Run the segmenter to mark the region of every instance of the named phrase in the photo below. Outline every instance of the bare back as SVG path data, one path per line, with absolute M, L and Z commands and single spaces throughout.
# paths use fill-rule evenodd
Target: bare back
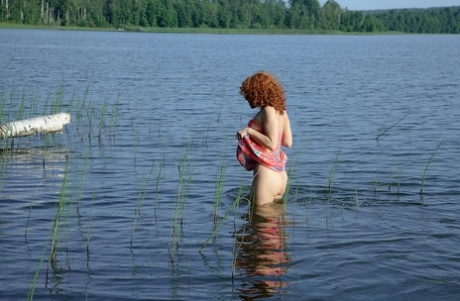
M 255 123 L 259 125 L 263 128 L 263 132 L 258 135 L 252 135 L 258 142 L 266 147 L 268 151 L 274 151 L 282 146 L 289 147 L 292 145 L 292 136 L 290 122 L 286 112 L 281 114 L 271 107 L 265 107 L 255 116 Z M 254 175 L 251 193 L 251 199 L 258 205 L 263 205 L 278 199 L 281 199 L 286 189 L 288 178 L 285 170 L 278 172 L 259 164 L 254 170 Z

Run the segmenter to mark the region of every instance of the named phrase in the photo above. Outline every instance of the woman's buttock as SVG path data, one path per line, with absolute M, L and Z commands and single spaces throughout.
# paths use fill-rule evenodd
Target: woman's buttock
M 257 181 L 257 185 L 262 185 L 269 193 L 271 195 L 276 198 L 280 198 L 284 193 L 286 189 L 288 177 L 285 171 L 280 172 L 274 171 L 268 168 L 261 165 L 258 165 L 255 170 L 255 174 L 256 176 L 255 180 Z

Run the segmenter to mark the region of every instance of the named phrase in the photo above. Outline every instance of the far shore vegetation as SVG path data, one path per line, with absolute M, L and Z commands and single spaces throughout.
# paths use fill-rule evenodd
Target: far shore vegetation
M 367 11 L 354 11 L 341 7 L 335 0 L 328 0 L 322 5 L 316 0 L 144 0 L 129 1 L 123 0 L 94 0 L 90 1 L 78 0 L 0 0 L 0 28 L 26 28 L 80 30 L 98 30 L 167 33 L 261 34 L 376 34 L 399 33 L 442 34 L 460 34 L 460 6 L 420 9 L 398 9 Z
M 119 32 L 161 33 L 184 34 L 217 34 L 260 35 L 364 35 L 405 34 L 402 32 L 376 32 L 372 33 L 354 32 L 346 32 L 335 30 L 324 30 L 278 29 L 241 29 L 231 28 L 227 29 L 223 28 L 207 28 L 203 27 L 197 28 L 176 28 L 153 27 L 127 26 L 123 28 L 103 27 L 104 28 L 92 27 L 65 26 L 30 25 L 9 23 L 0 23 L 0 28 L 13 29 L 49 30 L 78 31 L 96 31 Z

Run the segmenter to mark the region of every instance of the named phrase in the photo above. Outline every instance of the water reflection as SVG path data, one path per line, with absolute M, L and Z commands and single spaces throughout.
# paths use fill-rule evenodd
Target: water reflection
M 287 240 L 287 236 L 284 230 L 285 223 L 283 203 L 275 203 L 262 206 L 255 206 L 252 213 L 246 215 L 246 221 L 241 228 L 235 235 L 236 252 L 235 265 L 238 270 L 249 278 L 241 284 L 241 288 L 237 289 L 242 300 L 251 300 L 271 297 L 281 293 L 282 288 L 288 284 L 281 279 L 287 270 L 286 264 L 290 260 L 286 250 Z

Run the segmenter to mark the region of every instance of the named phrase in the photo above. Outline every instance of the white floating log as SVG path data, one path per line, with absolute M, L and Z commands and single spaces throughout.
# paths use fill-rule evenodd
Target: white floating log
M 18 121 L 8 123 L 0 125 L 0 139 L 25 136 L 34 134 L 39 133 L 54 133 L 61 132 L 66 124 L 69 124 L 71 119 L 70 114 L 66 113 L 60 113 L 56 114 L 29 119 Z

